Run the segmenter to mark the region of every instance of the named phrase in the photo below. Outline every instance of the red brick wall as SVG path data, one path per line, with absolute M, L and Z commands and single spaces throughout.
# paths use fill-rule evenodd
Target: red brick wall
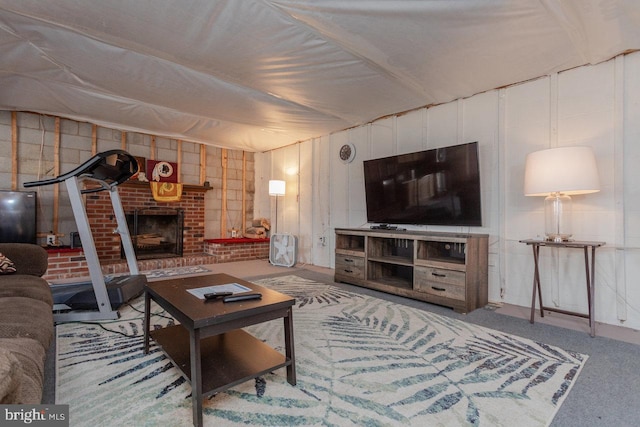
M 148 185 L 124 184 L 117 187 L 125 214 L 137 209 L 154 207 L 184 210 L 183 257 L 138 260 L 137 264 L 140 271 L 193 265 L 210 264 L 257 259 L 269 259 L 269 239 L 212 239 L 204 240 L 205 215 L 204 208 L 204 191 L 185 189 L 180 202 L 168 203 L 159 203 L 154 200 Z M 103 274 L 118 274 L 129 272 L 126 261 L 121 258 L 120 235 L 112 233 L 118 227 L 108 191 L 103 191 L 96 193 L 86 193 L 86 210 Z M 48 280 L 65 279 L 88 276 L 88 270 L 83 249 L 49 249 L 49 268 L 44 277 Z
M 208 239 L 203 241 L 204 253 L 199 255 L 170 258 L 162 258 L 136 261 L 140 272 L 151 270 L 187 266 L 213 264 L 238 261 L 261 259 L 269 260 L 269 239 Z M 44 278 L 52 281 L 82 277 L 89 277 L 88 269 L 83 249 L 49 249 L 49 266 Z M 129 273 L 128 265 L 122 259 L 119 263 L 101 264 L 102 271 L 105 275 Z
M 205 217 L 204 195 L 202 191 L 184 189 L 180 202 L 159 203 L 154 200 L 149 186 L 145 185 L 124 185 L 117 187 L 125 214 L 137 209 L 155 207 L 166 207 L 172 209 L 184 209 L 184 215 L 183 256 L 190 256 L 204 253 L 203 241 L 204 237 Z M 86 209 L 97 252 L 101 263 L 107 264 L 121 261 L 120 236 L 112 232 L 118 228 L 108 191 L 102 191 L 97 193 L 87 193 L 86 198 Z
M 84 251 L 81 249 L 48 249 L 49 262 L 48 269 L 43 278 L 52 281 L 71 279 L 80 277 L 88 279 L 89 273 Z M 186 257 L 162 258 L 143 260 L 138 260 L 137 264 L 139 272 L 161 269 L 200 265 L 212 264 L 216 263 L 214 257 L 205 254 Z M 125 260 L 120 261 L 122 262 L 109 264 L 101 264 L 101 270 L 104 275 L 113 275 L 126 274 L 131 273 Z
M 205 252 L 213 257 L 216 263 L 221 263 L 257 259 L 269 259 L 269 239 L 257 239 L 250 241 L 240 243 L 240 239 L 236 242 L 231 239 L 231 242 L 216 242 L 217 239 L 205 240 Z
M 50 250 L 48 252 L 48 268 L 46 273 L 43 277 L 47 280 L 54 279 L 88 276 L 88 269 L 84 254 L 81 249 L 63 249 L 54 251 Z

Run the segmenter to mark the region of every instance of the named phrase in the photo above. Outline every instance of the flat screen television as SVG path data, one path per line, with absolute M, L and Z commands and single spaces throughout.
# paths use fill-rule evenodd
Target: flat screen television
M 364 161 L 364 176 L 367 217 L 369 223 L 467 226 L 482 226 L 481 195 L 478 150 L 478 142 L 464 144 Z
M 37 199 L 35 191 L 28 192 L 0 190 L 0 242 L 5 243 L 36 243 L 37 217 Z

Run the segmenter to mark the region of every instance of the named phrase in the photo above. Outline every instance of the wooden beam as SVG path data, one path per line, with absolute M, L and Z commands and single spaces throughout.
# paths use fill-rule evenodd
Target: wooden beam
M 183 158 L 182 153 L 182 140 L 178 139 L 180 140 L 177 140 L 177 169 L 176 173 L 178 178 L 178 182 L 182 182 L 181 170 L 182 158 Z
M 11 138 L 12 144 L 12 170 L 11 187 L 14 192 L 18 189 L 18 184 L 17 182 L 19 162 L 18 161 L 18 137 L 17 116 L 17 112 L 13 111 L 11 113 L 11 126 L 12 134 Z
M 241 226 L 242 236 L 244 236 L 246 229 L 246 171 L 246 153 L 243 149 L 242 156 L 242 224 Z
M 60 176 L 60 118 L 56 116 L 55 120 L 54 147 L 54 177 Z M 53 185 L 53 211 L 52 228 L 53 234 L 58 235 L 59 217 L 59 185 Z
M 151 135 L 150 148 L 150 160 L 155 160 L 156 158 L 156 139 L 155 135 Z M 147 171 L 147 176 L 149 179 L 150 175 L 150 171 Z
M 127 148 L 127 133 L 124 131 L 122 131 L 121 134 L 121 148 L 122 150 L 126 150 Z
M 203 143 L 200 146 L 200 184 L 204 186 L 204 182 L 208 179 L 206 179 L 206 147 Z
M 223 148 L 221 156 L 222 166 L 222 179 L 221 210 L 221 218 L 220 222 L 221 232 L 221 238 L 225 238 L 227 234 L 226 233 L 227 220 L 226 216 L 227 212 L 227 172 L 228 158 L 227 149 Z
M 92 125 L 92 147 L 91 152 L 92 150 L 92 156 L 97 154 L 97 125 L 93 124 Z

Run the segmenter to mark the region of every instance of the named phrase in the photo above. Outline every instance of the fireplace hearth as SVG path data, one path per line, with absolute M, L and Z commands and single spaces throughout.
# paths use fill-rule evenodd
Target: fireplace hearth
M 164 207 L 151 207 L 143 209 L 139 209 L 126 213 L 126 219 L 137 259 L 150 259 L 183 256 L 184 210 Z M 121 256 L 124 260 L 124 250 L 121 250 Z

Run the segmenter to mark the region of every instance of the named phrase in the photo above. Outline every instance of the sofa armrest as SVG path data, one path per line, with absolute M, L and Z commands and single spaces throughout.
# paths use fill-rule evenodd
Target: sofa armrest
M 48 254 L 46 250 L 40 246 L 34 244 L 22 243 L 0 243 L 0 252 L 11 260 L 15 264 L 16 270 L 16 274 L 25 274 L 39 276 L 43 276 L 48 268 Z

